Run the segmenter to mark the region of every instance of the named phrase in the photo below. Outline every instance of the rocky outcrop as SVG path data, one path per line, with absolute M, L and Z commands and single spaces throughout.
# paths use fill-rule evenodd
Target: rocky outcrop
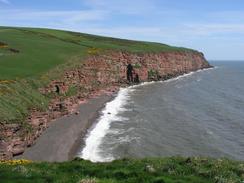
M 210 67 L 209 63 L 205 59 L 202 53 L 191 51 L 183 51 L 181 52 L 168 52 L 156 53 L 134 54 L 123 52 L 112 52 L 101 55 L 93 55 L 81 62 L 80 66 L 72 70 L 64 71 L 63 77 L 58 80 L 53 80 L 47 87 L 39 89 L 42 94 L 52 98 L 50 102 L 48 111 L 42 112 L 35 109 L 30 110 L 30 115 L 27 120 L 27 124 L 23 123 L 13 124 L 0 124 L 0 159 L 10 159 L 14 156 L 23 153 L 26 148 L 34 144 L 35 141 L 49 125 L 50 122 L 62 116 L 71 114 L 75 112 L 78 105 L 93 96 L 103 92 L 116 92 L 120 86 L 127 86 L 126 69 L 129 63 L 133 65 L 135 73 L 139 75 L 140 81 L 157 80 L 165 80 L 189 72 Z

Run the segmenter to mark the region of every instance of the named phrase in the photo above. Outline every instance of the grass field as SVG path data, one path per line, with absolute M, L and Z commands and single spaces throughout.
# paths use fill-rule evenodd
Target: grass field
M 9 79 L 17 79 L 29 77 L 37 77 L 53 68 L 59 64 L 63 64 L 67 61 L 73 57 L 78 56 L 83 56 L 85 52 L 86 47 L 57 39 L 51 36 L 33 31 L 21 29 L 14 29 L 0 28 L 0 40 L 5 43 L 7 43 L 9 48 L 13 48 L 19 50 L 19 53 L 5 53 L 8 48 L 0 49 L 0 52 L 6 51 L 0 58 L 0 80 Z
M 0 49 L 0 79 L 11 79 L 31 77 L 37 77 L 58 65 L 63 64 L 73 58 L 82 58 L 87 55 L 88 49 L 95 48 L 102 50 L 124 50 L 132 52 L 156 52 L 165 51 L 188 50 L 184 48 L 172 47 L 167 45 L 156 43 L 142 42 L 118 39 L 71 32 L 55 30 L 45 29 L 19 28 L 14 28 L 0 27 L 0 42 L 8 43 L 8 47 L 19 50 L 19 53 L 10 53 L 6 48 Z
M 122 160 L 118 160 L 111 163 L 93 163 L 82 160 L 75 160 L 71 162 L 57 163 L 27 163 L 21 162 L 7 163 L 13 165 L 0 164 L 0 180 L 5 183 L 16 182 L 22 183 L 34 182 L 38 183 L 55 182 L 62 183 L 60 182 L 79 183 L 241 183 L 244 179 L 244 164 L 240 162 L 236 162 L 223 159 L 216 160 L 204 158 L 185 158 L 174 157 L 170 158 L 162 158 L 135 160 L 126 159 Z
M 135 53 L 174 51 L 189 51 L 189 49 L 169 46 L 164 44 L 147 42 L 143 42 L 119 39 L 111 38 L 79 33 L 65 31 L 46 29 L 22 28 L 0 27 L 0 43 L 4 43 L 4 47 L 0 45 L 0 123 L 23 123 L 28 114 L 28 110 L 34 107 L 40 110 L 44 110 L 48 107 L 49 98 L 45 97 L 39 93 L 38 88 L 47 85 L 53 78 L 58 78 L 64 68 L 70 67 L 74 67 L 85 59 L 86 56 L 107 50 L 122 50 Z M 42 79 L 42 75 L 48 75 L 45 80 Z M 58 68 L 58 72 L 53 72 Z

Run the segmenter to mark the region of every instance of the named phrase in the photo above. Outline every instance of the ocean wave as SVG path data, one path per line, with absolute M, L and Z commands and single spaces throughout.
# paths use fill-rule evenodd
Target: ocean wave
M 164 81 L 159 81 L 162 83 L 166 83 L 174 81 L 180 80 L 187 77 L 191 76 L 197 73 L 203 72 L 209 70 L 215 69 L 215 67 L 211 68 L 201 69 L 199 70 L 190 72 L 174 78 L 169 79 Z
M 143 86 L 151 85 L 157 83 L 156 81 L 152 81 L 148 82 L 143 82 L 139 84 L 127 87 L 129 88 L 129 89 L 133 91 L 137 88 Z
M 122 121 L 127 119 L 123 118 L 122 118 L 117 115 L 121 112 L 124 111 L 124 105 L 128 103 L 127 102 L 129 99 L 129 93 L 131 92 L 129 88 L 122 88 L 118 93 L 117 97 L 112 101 L 107 103 L 105 107 L 102 112 L 102 114 L 98 121 L 98 122 L 94 128 L 88 133 L 85 143 L 86 144 L 84 148 L 81 153 L 82 154 L 78 154 L 78 156 L 84 159 L 89 160 L 93 162 L 102 162 L 109 161 L 113 160 L 113 157 L 108 157 L 104 158 L 100 153 L 100 149 L 99 147 L 104 137 L 107 133 L 109 130 L 112 121 Z
M 121 132 L 117 131 L 112 132 L 110 129 L 111 123 L 115 121 L 124 121 L 129 119 L 125 118 L 119 116 L 119 113 L 127 111 L 126 107 L 125 107 L 130 101 L 130 93 L 131 93 L 136 90 L 135 89 L 139 87 L 153 84 L 158 83 L 170 82 L 173 81 L 190 76 L 198 72 L 201 72 L 212 69 L 214 68 L 207 68 L 209 69 L 204 69 L 193 72 L 188 73 L 181 76 L 164 81 L 154 82 L 156 81 L 148 82 L 144 82 L 138 85 L 134 85 L 126 88 L 121 88 L 113 101 L 107 103 L 105 107 L 102 111 L 102 114 L 98 121 L 98 122 L 94 128 L 87 134 L 85 142 L 85 146 L 82 151 L 78 156 L 84 159 L 89 160 L 93 162 L 108 162 L 114 160 L 114 156 L 113 158 L 112 155 L 108 155 L 104 158 L 101 153 L 100 146 L 102 143 L 102 141 L 106 134 L 111 133 L 119 134 Z M 129 137 L 121 137 L 120 142 L 123 142 L 131 140 Z

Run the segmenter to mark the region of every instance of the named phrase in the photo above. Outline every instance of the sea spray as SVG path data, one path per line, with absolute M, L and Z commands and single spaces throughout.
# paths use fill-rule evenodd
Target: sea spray
M 85 143 L 86 144 L 84 148 L 79 156 L 84 159 L 89 160 L 93 162 L 100 162 L 111 161 L 115 158 L 111 157 L 102 157 L 99 150 L 99 147 L 102 142 L 103 138 L 106 134 L 110 127 L 111 122 L 115 120 L 119 120 L 117 115 L 124 110 L 123 107 L 127 102 L 129 99 L 128 93 L 132 91 L 131 89 L 127 88 L 122 88 L 118 93 L 117 97 L 112 101 L 106 104 L 105 108 L 103 109 L 102 114 L 98 121 L 98 122 L 94 128 L 88 134 Z

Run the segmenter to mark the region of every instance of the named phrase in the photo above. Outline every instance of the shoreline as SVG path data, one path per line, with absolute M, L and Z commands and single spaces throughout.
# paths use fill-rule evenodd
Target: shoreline
M 47 101 L 44 111 L 34 107 L 28 108 L 28 113 L 26 116 L 27 127 L 21 123 L 8 123 L 1 125 L 1 131 L 0 135 L 6 138 L 0 142 L 0 159 L 12 159 L 19 155 L 24 153 L 28 148 L 32 147 L 53 121 L 76 112 L 78 107 L 83 103 L 88 101 L 92 96 L 103 93 L 117 91 L 118 87 L 123 87 L 128 86 L 126 74 L 126 70 L 129 63 L 140 67 L 135 67 L 135 73 L 139 75 L 141 81 L 161 81 L 200 69 L 211 67 L 201 52 L 171 52 L 147 53 L 141 54 L 119 51 L 95 55 L 87 58 L 82 62 L 85 62 L 77 67 L 64 69 L 63 73 L 58 77 L 51 80 L 49 84 L 38 89 L 38 94 L 44 95 L 43 101 L 46 96 L 48 96 L 48 103 Z
M 86 100 L 88 102 L 79 104 L 76 112 L 66 116 L 64 116 L 53 121 L 50 125 L 44 132 L 36 141 L 34 145 L 29 148 L 21 155 L 13 157 L 16 159 L 26 159 L 34 161 L 60 162 L 72 160 L 78 155 L 78 152 L 84 148 L 86 137 L 90 129 L 95 123 L 99 117 L 101 110 L 105 107 L 107 103 L 113 100 L 117 95 L 120 88 L 117 88 L 114 92 L 103 90 L 97 93 L 94 93 L 90 98 Z M 184 76 L 186 74 L 174 76 L 165 80 L 157 81 L 160 82 L 166 82 L 169 80 Z M 125 87 L 133 87 L 145 84 L 146 83 L 152 83 L 149 81 L 147 82 L 143 82 L 138 85 L 128 85 Z M 213 68 L 205 68 L 201 69 L 187 73 L 185 74 L 194 73 L 199 71 Z
M 50 125 L 36 141 L 32 147 L 26 149 L 26 151 L 21 155 L 14 157 L 14 159 L 26 159 L 34 161 L 60 162 L 67 161 L 74 159 L 78 152 L 84 144 L 85 137 L 88 131 L 92 126 L 98 117 L 101 110 L 105 105 L 115 97 L 116 92 L 112 93 L 104 93 L 95 96 L 90 99 L 88 99 L 86 103 L 79 105 L 76 113 L 65 116 L 53 121 Z
M 107 131 L 107 125 L 109 126 L 110 122 L 111 124 L 111 119 L 108 119 L 107 112 L 111 113 L 109 112 L 111 111 L 107 109 L 109 104 L 111 106 L 110 102 L 107 102 L 106 105 L 105 111 L 102 111 L 101 115 L 100 115 L 96 118 L 94 118 L 94 128 L 90 128 L 87 135 L 87 138 L 84 138 L 83 141 L 89 144 L 82 144 L 86 146 L 80 146 L 80 154 L 77 154 L 79 158 L 83 158 L 92 162 L 110 162 L 114 160 L 112 157 L 101 158 L 97 152 L 99 151 L 98 149 L 99 143 L 96 143 L 105 136 L 101 135 L 101 132 L 103 135 L 103 130 Z M 206 71 L 212 69 L 216 68 L 215 67 L 212 67 L 208 68 L 200 69 L 198 70 L 189 72 L 181 75 L 177 75 L 165 80 L 154 81 L 150 81 L 142 82 L 138 84 L 129 85 L 125 87 L 121 87 L 112 101 L 112 102 L 116 100 L 121 97 L 121 91 L 124 89 L 131 89 L 139 87 L 146 85 L 149 85 L 159 83 L 165 83 L 176 80 L 181 78 L 190 76 L 197 73 Z M 84 147 L 86 147 L 85 151 L 85 155 L 83 153 Z M 119 106 L 119 108 L 115 111 L 113 112 L 117 113 L 115 112 L 122 106 Z M 104 122 L 103 118 L 107 118 Z M 113 107 L 116 108 L 117 104 Z M 108 120 L 109 121 L 108 124 L 106 124 Z M 98 139 L 97 136 L 101 136 Z M 84 156 L 80 156 L 78 155 L 83 155 Z M 123 99 L 123 101 L 125 100 L 127 99 Z
M 113 93 L 115 94 L 103 94 L 99 96 L 96 97 L 98 98 L 93 98 L 93 100 L 99 100 L 99 102 L 102 98 L 103 101 L 102 102 L 101 106 L 100 104 L 95 112 L 94 110 L 94 115 L 91 116 L 91 118 L 89 118 L 88 122 L 85 128 L 86 128 L 84 133 L 81 133 L 81 134 L 74 143 L 70 151 L 68 157 L 69 155 L 69 160 L 71 160 L 77 157 L 78 153 L 83 149 L 86 144 L 85 143 L 86 137 L 89 132 L 89 131 L 92 127 L 96 125 L 96 123 L 100 116 L 101 110 L 105 107 L 107 103 L 113 100 L 116 98 L 118 91 L 117 91 Z M 79 106 L 80 109 L 83 106 Z M 91 98 L 90 100 L 92 100 Z M 105 99 L 104 101 L 103 99 Z

